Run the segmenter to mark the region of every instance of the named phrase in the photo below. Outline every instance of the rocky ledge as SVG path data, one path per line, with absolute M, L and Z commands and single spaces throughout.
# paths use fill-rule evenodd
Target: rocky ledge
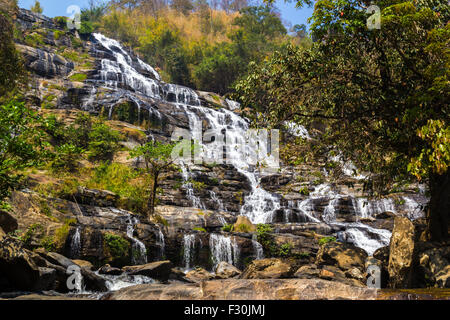
M 340 283 L 317 279 L 250 279 L 244 280 L 228 279 L 226 280 L 215 280 L 192 284 L 176 283 L 167 285 L 157 284 L 139 285 L 125 288 L 113 293 L 104 296 L 103 299 L 108 300 L 319 300 L 325 299 L 330 300 L 344 299 L 359 300 L 373 300 L 377 298 L 377 289 L 361 288 L 347 285 Z

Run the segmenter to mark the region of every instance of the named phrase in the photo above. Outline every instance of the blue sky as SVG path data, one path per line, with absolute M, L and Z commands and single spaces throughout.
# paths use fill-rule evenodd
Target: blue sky
M 289 21 L 292 25 L 299 24 L 304 24 L 308 25 L 307 22 L 308 17 L 310 17 L 312 13 L 312 8 L 308 8 L 296 9 L 294 3 L 285 3 L 284 0 L 276 0 L 276 6 L 280 9 L 281 15 L 283 20 Z M 44 9 L 44 14 L 50 17 L 59 16 L 65 16 L 69 15 L 66 11 L 70 5 L 77 5 L 82 8 L 87 6 L 88 0 L 40 0 L 41 5 Z M 34 0 L 19 0 L 19 5 L 24 8 L 29 9 L 34 2 Z

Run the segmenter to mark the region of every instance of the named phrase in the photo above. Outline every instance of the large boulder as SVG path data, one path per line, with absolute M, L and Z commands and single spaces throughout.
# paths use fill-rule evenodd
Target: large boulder
M 390 241 L 389 258 L 388 269 L 390 280 L 390 285 L 394 288 L 406 288 L 411 285 L 413 273 L 415 244 L 417 236 L 415 228 L 412 222 L 407 217 L 396 217 L 394 221 L 394 227 Z
M 272 279 L 287 278 L 291 277 L 296 270 L 294 265 L 289 261 L 284 261 L 280 259 L 276 258 L 272 258 L 266 259 L 252 261 L 240 276 L 241 279 Z
M 106 295 L 101 299 L 110 300 L 325 300 L 351 299 L 358 300 L 373 300 L 377 298 L 377 290 L 373 289 L 350 286 L 342 283 L 334 282 L 318 279 L 254 279 L 250 280 L 234 279 L 207 281 L 195 284 L 173 283 L 168 285 L 156 284 L 145 284 L 124 288 Z
M 81 204 L 100 207 L 114 207 L 119 199 L 118 195 L 110 191 L 104 190 L 90 189 L 83 187 L 78 187 L 76 194 L 74 195 L 77 201 Z
M 107 280 L 88 269 L 88 268 L 80 266 L 72 260 L 65 257 L 60 254 L 53 252 L 45 252 L 41 250 L 37 251 L 41 259 L 40 263 L 45 263 L 47 268 L 52 268 L 56 270 L 56 276 L 58 280 L 58 285 L 56 290 L 64 292 L 67 291 L 67 286 L 66 284 L 67 278 L 71 275 L 67 272 L 70 267 L 76 266 L 80 267 L 80 271 L 82 278 L 82 282 L 84 289 L 99 292 L 104 292 L 108 290 Z
M 0 228 L 3 229 L 4 233 L 8 233 L 13 232 L 18 228 L 18 224 L 16 219 L 7 212 L 5 211 L 0 210 Z
M 321 265 L 332 265 L 338 267 L 344 271 L 349 270 L 354 268 L 358 268 L 361 272 L 365 272 L 365 262 L 368 256 L 366 252 L 362 249 L 349 244 L 347 244 L 336 242 L 331 242 L 321 246 L 317 254 L 316 260 L 316 264 Z
M 444 288 L 450 288 L 450 246 L 437 244 L 432 245 L 434 246 L 428 245 L 431 247 L 424 250 L 418 254 L 419 268 L 420 272 L 415 271 L 415 273 L 423 274 L 423 278 L 424 277 L 422 286 Z M 416 282 L 417 286 L 421 284 Z
M 38 283 L 42 272 L 45 271 L 39 269 L 38 265 L 36 265 L 32 258 L 32 253 L 22 247 L 22 244 L 18 241 L 12 238 L 5 236 L 0 243 L 0 292 L 3 291 L 24 290 L 25 291 L 34 289 Z
M 216 268 L 215 273 L 216 273 L 216 277 L 220 279 L 226 279 L 235 277 L 241 274 L 241 271 L 234 266 L 224 261 L 221 261 Z
M 57 76 L 62 77 L 67 76 L 74 68 L 74 63 L 57 54 L 52 53 L 39 49 L 23 45 L 18 44 L 16 46 L 20 53 L 21 52 L 24 58 L 26 67 L 38 75 L 48 78 L 52 78 Z
M 192 282 L 197 283 L 214 279 L 214 275 L 206 270 L 202 268 L 198 267 L 188 272 L 185 277 L 188 281 Z
M 255 232 L 256 230 L 256 226 L 252 224 L 252 223 L 248 217 L 240 215 L 235 223 L 233 227 L 233 230 L 237 232 Z
M 100 274 L 111 275 L 121 275 L 124 271 L 118 268 L 112 267 L 108 264 L 107 264 L 103 266 L 98 270 L 99 275 Z
M 158 261 L 160 262 L 155 262 L 142 265 L 134 266 L 127 266 L 122 268 L 127 274 L 132 275 L 141 275 L 163 281 L 167 281 L 171 273 L 171 269 L 174 267 L 171 261 Z

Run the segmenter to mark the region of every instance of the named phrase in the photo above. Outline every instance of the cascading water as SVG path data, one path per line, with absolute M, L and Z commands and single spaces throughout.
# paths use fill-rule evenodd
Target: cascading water
M 185 268 L 186 271 L 190 269 L 193 262 L 195 246 L 195 242 L 196 238 L 195 234 L 185 234 L 183 238 L 183 261 Z
M 185 112 L 189 119 L 190 129 L 193 137 L 197 137 L 200 130 L 196 124 L 201 123 L 200 119 L 206 119 L 212 131 L 218 136 L 225 133 L 227 142 L 232 142 L 232 145 L 227 148 L 226 153 L 227 162 L 233 165 L 236 169 L 247 177 L 251 185 L 252 191 L 245 199 L 244 204 L 241 208 L 241 214 L 247 216 L 254 223 L 264 223 L 271 222 L 275 211 L 280 209 L 280 201 L 277 197 L 263 189 L 253 167 L 248 165 L 247 161 L 249 153 L 261 154 L 254 145 L 247 150 L 243 150 L 246 134 L 249 128 L 247 121 L 227 109 L 214 110 L 209 108 L 202 107 L 197 94 L 192 89 L 177 85 L 163 83 L 155 70 L 137 58 L 133 59 L 116 40 L 110 39 L 100 34 L 94 33 L 94 39 L 113 54 L 114 60 L 103 58 L 101 64 L 100 77 L 105 86 L 113 88 L 130 87 L 139 93 L 157 99 L 172 103 Z M 223 145 L 218 143 L 220 139 L 216 139 L 215 142 L 205 143 L 197 141 L 202 147 L 203 157 L 215 159 L 221 164 L 223 159 L 218 159 L 222 154 Z M 187 167 L 182 166 L 188 200 L 192 200 L 193 206 L 204 209 L 204 205 L 194 194 L 192 186 L 188 181 L 189 176 Z M 136 66 L 152 74 L 153 78 L 146 77 L 136 70 Z M 231 110 L 238 107 L 238 103 L 226 100 Z M 262 159 L 268 166 L 274 160 L 267 156 Z
M 186 195 L 187 199 L 191 201 L 193 207 L 205 210 L 206 208 L 205 206 L 199 197 L 195 196 L 194 192 L 194 188 L 192 183 L 190 180 L 190 175 L 188 169 L 184 164 L 180 162 L 180 166 L 182 171 L 182 176 L 184 181 L 183 186 L 184 187 L 186 191 Z
M 128 215 L 127 218 L 127 235 L 132 241 L 133 242 L 132 247 L 132 264 L 135 265 L 139 265 L 148 263 L 147 258 L 147 251 L 145 245 L 138 239 L 134 237 L 134 226 L 140 221 L 135 217 L 130 216 L 132 215 Z
M 217 204 L 217 210 L 221 211 L 225 211 L 223 202 L 219 199 L 214 191 L 210 190 L 209 192 L 210 194 L 211 200 Z
M 213 271 L 219 263 L 223 261 L 227 262 L 227 263 L 235 265 L 239 262 L 240 250 L 235 238 L 229 237 L 219 234 L 210 234 L 210 244 L 211 256 L 214 266 Z
M 156 236 L 156 243 L 159 248 L 158 256 L 157 259 L 160 260 L 164 258 L 165 256 L 165 238 L 163 233 L 161 229 L 159 228 L 157 233 Z
M 224 108 L 218 110 L 202 107 L 196 92 L 189 88 L 162 82 L 160 76 L 153 68 L 127 53 L 118 42 L 99 34 L 93 34 L 95 40 L 111 52 L 113 59 L 104 58 L 101 62 L 100 80 L 106 87 L 115 88 L 134 101 L 139 109 L 146 108 L 151 114 L 160 115 L 156 109 L 136 97 L 140 94 L 155 99 L 171 103 L 188 117 L 191 135 L 201 147 L 201 156 L 211 162 L 222 163 L 224 159 L 248 179 L 252 190 L 245 198 L 239 213 L 246 216 L 254 223 L 271 223 L 275 214 L 281 207 L 279 197 L 263 189 L 261 185 L 261 173 L 257 170 L 258 166 L 270 166 L 274 160 L 265 150 L 260 150 L 257 144 L 247 143 L 249 126 L 248 122 L 230 110 L 239 109 L 239 104 L 230 100 L 226 100 L 229 110 Z M 378 247 L 384 246 L 391 233 L 387 230 L 372 228 L 362 223 L 345 223 L 336 221 L 340 201 L 344 196 L 333 191 L 330 185 L 323 184 L 316 187 L 308 198 L 289 203 L 285 218 L 287 223 L 294 218 L 293 212 L 297 213 L 297 220 L 303 222 L 324 222 L 344 227 L 345 238 L 371 253 Z M 397 212 L 392 199 L 370 200 L 360 198 L 352 200 L 354 214 L 360 218 L 369 218 L 386 211 Z M 221 261 L 235 263 L 239 254 L 238 246 L 234 246 L 230 238 L 212 233 L 210 240 L 213 260 L 217 263 Z M 190 165 L 181 164 L 187 198 L 191 201 L 193 206 L 204 209 L 205 205 L 195 194 L 190 178 Z M 195 241 L 195 235 L 186 235 L 184 241 L 185 253 L 184 262 L 187 269 L 191 266 Z M 306 129 L 288 121 L 285 126 L 291 134 L 306 139 L 312 139 Z M 422 214 L 413 199 L 405 198 L 404 210 L 413 210 L 409 218 L 417 218 Z M 344 173 L 358 179 L 363 176 L 355 176 L 355 166 L 351 163 L 343 163 L 339 155 L 335 160 L 341 162 Z M 205 120 L 208 124 L 208 128 L 213 134 L 203 141 L 200 123 Z M 316 203 L 328 200 L 322 216 L 319 216 Z M 263 155 L 256 164 L 248 162 L 250 155 Z M 211 199 L 221 208 L 216 194 L 210 193 Z M 92 91 L 88 100 L 91 102 L 96 92 Z M 222 140 L 228 143 L 224 154 Z M 141 249 L 145 249 L 138 242 L 132 241 Z M 133 88 L 133 94 L 127 93 L 129 88 Z
M 252 244 L 254 251 L 254 255 L 256 260 L 259 260 L 264 258 L 264 250 L 262 246 L 257 240 L 257 236 L 255 233 L 252 237 Z
M 73 259 L 75 259 L 79 257 L 81 250 L 81 231 L 80 233 L 81 228 L 78 226 L 75 230 L 74 234 L 73 234 L 70 246 L 70 257 Z

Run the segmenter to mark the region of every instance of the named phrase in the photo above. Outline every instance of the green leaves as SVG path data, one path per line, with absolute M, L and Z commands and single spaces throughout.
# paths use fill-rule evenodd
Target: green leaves
M 331 145 L 339 148 L 347 159 L 351 159 L 360 170 L 373 172 L 373 179 L 368 185 L 373 191 L 380 192 L 388 190 L 393 181 L 413 178 L 409 173 L 422 177 L 431 168 L 438 173 L 447 170 L 446 153 L 448 142 L 439 139 L 439 130 L 430 131 L 428 136 L 421 140 L 416 131 L 426 126 L 430 119 L 442 121 L 442 127 L 448 126 L 450 93 L 449 69 L 450 61 L 449 39 L 450 27 L 440 23 L 436 12 L 425 6 L 419 9 L 409 1 L 385 1 L 379 4 L 381 8 L 382 22 L 380 30 L 368 30 L 365 22 L 368 16 L 356 1 L 338 0 L 321 0 L 316 2 L 312 27 L 314 37 L 318 40 L 311 48 L 304 49 L 293 46 L 284 46 L 259 65 L 244 79 L 235 86 L 236 96 L 241 98 L 242 106 L 250 111 L 245 116 L 251 117 L 257 126 L 268 126 L 281 127 L 285 121 L 294 121 L 302 125 L 320 124 L 322 133 L 315 138 L 313 152 L 318 156 L 325 156 Z M 298 142 L 290 141 L 288 148 L 294 150 L 299 147 Z
M 441 120 L 428 120 L 427 125 L 424 126 L 417 130 L 417 135 L 423 140 L 427 142 L 427 143 L 421 150 L 419 155 L 411 159 L 411 161 L 408 165 L 408 170 L 419 179 L 427 177 L 430 171 L 437 174 L 441 175 L 445 173 L 450 165 L 450 126 Z
M 35 113 L 24 106 L 23 102 L 11 101 L 6 104 L 0 106 L 0 200 L 4 199 L 12 188 L 16 186 L 20 176 L 17 172 L 22 169 L 32 166 L 39 163 L 41 151 L 45 145 L 42 140 L 42 134 L 36 130 L 35 125 L 39 120 Z

